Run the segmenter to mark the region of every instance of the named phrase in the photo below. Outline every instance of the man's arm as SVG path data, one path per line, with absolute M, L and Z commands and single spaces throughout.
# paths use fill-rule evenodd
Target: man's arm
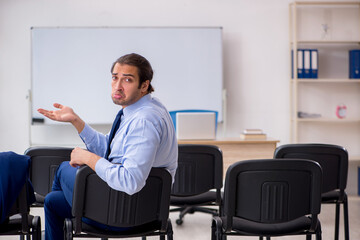
M 97 162 L 101 157 L 95 154 L 81 148 L 77 147 L 75 148 L 74 148 L 71 154 L 71 156 L 70 165 L 74 167 L 80 166 L 85 164 L 87 165 L 95 171 L 95 166 Z
M 132 121 L 130 126 L 127 129 L 126 135 L 121 138 L 114 138 L 112 150 L 113 157 L 111 162 L 100 159 L 96 162 L 95 169 L 98 176 L 102 179 L 112 188 L 116 190 L 125 192 L 130 195 L 131 195 L 141 190 L 144 185 L 155 160 L 157 149 L 159 148 L 160 140 L 160 134 L 154 124 L 149 120 L 138 117 Z
M 53 106 L 60 110 L 56 110 L 52 111 L 53 110 L 38 109 L 38 112 L 45 116 L 46 117 L 52 120 L 62 122 L 67 122 L 71 123 L 77 130 L 79 134 L 83 129 L 85 125 L 85 122 L 74 112 L 72 108 L 65 106 L 62 105 L 58 103 L 54 103 Z
M 39 113 L 52 120 L 62 122 L 69 122 L 77 129 L 78 133 L 82 132 L 85 126 L 85 122 L 74 112 L 72 108 L 62 105 L 58 103 L 54 103 L 54 107 L 60 110 L 54 110 L 54 111 L 42 109 L 38 109 Z M 95 154 L 81 148 L 76 147 L 72 152 L 71 155 L 70 165 L 74 167 L 80 166 L 86 164 L 95 171 L 95 166 L 97 162 L 101 157 Z

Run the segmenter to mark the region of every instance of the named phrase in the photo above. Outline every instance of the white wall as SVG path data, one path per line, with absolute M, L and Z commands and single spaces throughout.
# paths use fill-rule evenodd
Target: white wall
M 219 134 L 231 137 L 239 136 L 240 132 L 245 128 L 262 128 L 269 136 L 280 140 L 282 144 L 287 143 L 289 138 L 289 83 L 288 6 L 291 0 L 171 0 L 139 0 L 133 1 L 109 0 L 0 0 L 0 7 L 0 151 L 14 151 L 22 154 L 29 145 L 29 106 L 27 97 L 30 86 L 31 63 L 30 28 L 34 26 L 192 26 L 223 26 L 224 54 L 224 85 L 227 90 L 227 114 L 226 133 L 220 125 Z

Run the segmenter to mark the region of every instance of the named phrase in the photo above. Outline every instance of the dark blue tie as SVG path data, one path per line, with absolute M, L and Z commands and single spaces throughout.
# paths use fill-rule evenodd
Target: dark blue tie
M 121 117 L 123 113 L 123 109 L 121 109 L 118 113 L 116 117 L 112 126 L 112 128 L 109 135 L 109 139 L 108 146 L 106 151 L 105 158 L 108 159 L 111 150 L 110 147 L 111 143 L 120 125 L 121 119 Z

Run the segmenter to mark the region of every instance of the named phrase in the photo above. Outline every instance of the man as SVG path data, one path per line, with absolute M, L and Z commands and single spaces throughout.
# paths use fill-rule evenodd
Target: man
M 63 223 L 65 218 L 71 217 L 72 195 L 76 171 L 76 167 L 85 164 L 94 170 L 100 178 L 104 180 L 111 188 L 131 194 L 138 192 L 142 189 L 152 167 L 164 167 L 169 171 L 174 179 L 177 166 L 178 147 L 173 125 L 167 110 L 157 99 L 153 98 L 150 93 L 154 90 L 151 84 L 153 73 L 150 63 L 143 57 L 137 54 L 129 54 L 118 58 L 111 68 L 112 80 L 112 91 L 111 96 L 114 103 L 123 107 L 120 111 L 121 123 L 112 141 L 109 136 L 97 132 L 88 125 L 69 107 L 57 103 L 53 106 L 59 110 L 54 111 L 38 109 L 41 114 L 55 121 L 69 122 L 75 127 L 86 146 L 87 150 L 76 148 L 72 151 L 70 163 L 66 162 L 60 165 L 56 173 L 52 190 L 45 198 L 45 239 L 63 239 Z

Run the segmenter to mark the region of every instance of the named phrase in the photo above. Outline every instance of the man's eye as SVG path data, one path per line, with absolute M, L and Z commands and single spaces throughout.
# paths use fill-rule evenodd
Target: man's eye
M 127 82 L 131 82 L 131 79 L 130 78 L 126 78 L 125 81 Z
M 118 78 L 116 76 L 112 76 L 112 80 L 116 80 Z

